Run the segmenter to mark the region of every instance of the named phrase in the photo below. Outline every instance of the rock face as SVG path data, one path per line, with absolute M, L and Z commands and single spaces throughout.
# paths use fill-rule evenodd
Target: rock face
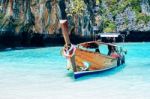
M 59 19 L 66 19 L 67 17 L 65 10 L 68 5 L 73 1 L 71 0 L 65 0 L 67 1 L 61 0 L 1 0 L 0 3 L 0 30 L 3 31 L 10 31 L 18 33 L 23 32 L 31 32 L 37 33 L 50 34 L 59 33 Z M 108 25 L 108 28 L 110 23 L 113 23 L 115 27 L 111 30 L 119 31 L 123 31 L 127 29 L 129 30 L 144 31 L 148 31 L 150 30 L 149 25 L 150 27 L 150 1 L 148 0 L 113 0 L 109 2 L 109 0 L 84 0 L 84 1 L 86 5 L 86 11 L 83 11 L 84 15 L 79 17 L 78 20 L 79 35 L 85 35 L 83 36 L 92 35 L 92 30 L 93 26 L 97 25 L 98 28 L 102 33 Z M 102 29 L 101 28 L 103 22 L 103 26 L 104 25 Z M 107 20 L 103 20 L 104 17 Z M 73 20 L 68 20 L 71 21 Z
M 50 35 L 61 35 L 61 32 L 59 24 L 59 20 L 62 19 L 67 19 L 69 20 L 70 28 L 71 33 L 77 35 L 84 37 L 94 36 L 97 32 L 114 32 L 119 31 L 117 32 L 132 31 L 138 31 L 142 32 L 143 31 L 145 32 L 150 31 L 150 0 L 94 0 L 84 0 L 85 5 L 85 9 L 82 13 L 84 14 L 80 16 L 77 16 L 75 19 L 71 16 L 67 16 L 66 9 L 69 9 L 69 5 L 74 1 L 71 0 L 0 0 L 0 46 L 7 45 L 9 45 L 13 43 L 16 44 L 25 45 L 37 43 L 42 45 L 43 40 L 50 38 Z
M 31 31 L 37 33 L 47 33 L 52 34 L 58 30 L 59 29 L 59 25 L 58 23 L 61 16 L 61 10 L 60 12 L 59 2 L 56 0 L 1 0 L 0 3 L 0 23 L 1 21 L 0 27 L 1 31 L 12 31 L 17 33 L 24 32 L 24 31 L 27 32 Z
M 49 39 L 49 35 L 53 34 L 57 35 L 60 34 L 59 19 L 61 19 L 62 14 L 64 18 L 65 14 L 61 9 L 65 11 L 64 5 L 60 10 L 60 8 L 64 3 L 64 2 L 56 0 L 0 0 L 0 46 L 12 46 L 12 47 L 17 45 L 23 46 L 38 45 L 42 46 L 43 44 L 43 40 L 46 40 L 46 42 L 48 37 Z

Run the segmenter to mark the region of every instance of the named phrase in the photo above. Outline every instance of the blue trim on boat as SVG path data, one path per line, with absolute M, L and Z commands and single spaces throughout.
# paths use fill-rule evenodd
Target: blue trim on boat
M 106 71 L 112 69 L 116 67 L 119 67 L 117 66 L 112 66 L 112 67 L 99 70 L 91 71 L 84 71 L 78 72 L 74 72 L 74 78 L 76 79 L 83 76 L 91 74 L 95 74 Z M 120 66 L 120 65 L 119 64 L 119 66 Z

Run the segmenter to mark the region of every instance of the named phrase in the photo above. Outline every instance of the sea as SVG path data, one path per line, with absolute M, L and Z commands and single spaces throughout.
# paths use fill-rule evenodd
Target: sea
M 119 43 L 119 45 L 126 49 L 127 49 L 126 62 L 125 64 L 113 69 L 103 72 L 96 74 L 84 76 L 74 80 L 73 73 L 70 71 L 66 70 L 66 60 L 61 54 L 61 49 L 64 47 L 55 47 L 35 48 L 31 49 L 13 50 L 0 51 L 0 99 L 150 99 L 150 43 L 142 42 L 144 43 Z

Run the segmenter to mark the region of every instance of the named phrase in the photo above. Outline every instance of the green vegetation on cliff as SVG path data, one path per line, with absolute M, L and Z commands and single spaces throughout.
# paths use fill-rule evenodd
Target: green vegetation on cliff
M 109 28 L 109 25 L 110 27 L 115 20 L 116 22 L 116 18 L 120 13 L 120 20 L 122 21 L 124 20 L 123 24 L 121 21 L 120 24 L 119 23 L 118 21 L 118 25 L 122 25 L 124 25 L 125 29 L 130 28 L 126 26 L 129 24 L 136 25 L 137 25 L 137 26 L 141 24 L 141 21 L 146 26 L 149 21 L 150 23 L 150 12 L 146 13 L 143 11 L 142 10 L 142 9 L 146 11 L 147 10 L 148 12 L 148 7 L 149 3 L 148 0 L 147 1 L 145 0 L 104 0 L 106 1 L 102 0 L 101 0 L 101 4 L 98 6 L 100 6 L 100 10 L 102 9 L 104 11 L 100 11 L 100 12 L 101 16 L 106 16 L 104 17 L 109 19 L 111 18 L 107 16 L 110 14 L 112 14 L 112 20 L 108 20 L 112 22 L 105 21 L 108 22 L 103 24 L 108 24 L 108 27 L 104 27 L 104 30 L 107 30 L 114 31 L 115 28 Z M 139 30 L 138 28 L 140 27 L 137 27 L 137 29 L 133 28 L 137 31 Z M 135 22 L 135 24 L 131 24 L 134 22 L 132 20 L 136 21 Z M 106 6 L 102 6 L 102 4 L 104 5 Z M 147 30 L 142 30 L 145 31 Z M 134 14 L 135 12 L 135 16 Z M 145 7 L 142 7 L 143 6 Z M 135 19 L 132 19 L 133 18 Z
M 69 0 L 74 3 L 72 5 L 72 2 L 70 7 L 69 5 L 69 7 L 71 14 L 67 12 L 69 14 L 67 15 L 72 15 L 76 14 L 80 16 L 81 14 L 82 16 L 86 6 L 88 10 L 89 8 L 92 9 L 87 11 L 90 11 L 94 9 L 98 10 L 98 12 L 93 12 L 93 13 L 90 19 L 93 23 L 93 25 L 97 24 L 101 28 L 101 32 L 108 32 L 123 31 L 127 30 L 144 31 L 149 31 L 150 29 L 150 28 L 146 27 L 149 26 L 150 20 L 150 5 L 148 0 L 93 0 L 94 3 L 92 5 L 91 1 L 92 0 L 86 1 L 88 0 L 84 0 L 84 2 L 79 0 Z M 100 17 L 100 20 L 96 20 L 97 17 Z M 131 28 L 130 26 L 135 26 Z M 141 29 L 142 27 L 140 26 L 143 26 L 143 29 Z M 93 22 L 93 21 L 97 21 L 98 22 Z M 91 3 L 89 7 L 89 3 Z M 100 8 L 95 8 L 98 7 Z M 94 17 L 96 18 L 93 18 Z
M 68 16 L 72 16 L 77 15 L 82 16 L 83 15 L 83 11 L 87 10 L 86 9 L 86 6 L 84 2 L 85 1 L 77 0 L 72 0 L 72 3 L 71 1 L 69 5 L 68 3 L 68 9 L 66 9 L 66 11 L 68 15 Z

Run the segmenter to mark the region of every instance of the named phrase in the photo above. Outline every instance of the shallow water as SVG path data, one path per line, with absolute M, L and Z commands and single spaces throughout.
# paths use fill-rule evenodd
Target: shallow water
M 150 43 L 128 43 L 124 44 L 119 44 L 125 47 L 128 51 L 126 58 L 126 64 L 114 69 L 104 72 L 97 74 L 85 76 L 80 78 L 76 80 L 73 78 L 72 73 L 67 71 L 65 65 L 66 67 L 66 60 L 60 54 L 60 49 L 63 47 L 53 47 L 33 49 L 19 50 L 0 52 L 0 58 L 1 56 L 0 63 L 0 99 L 149 99 L 150 95 Z

